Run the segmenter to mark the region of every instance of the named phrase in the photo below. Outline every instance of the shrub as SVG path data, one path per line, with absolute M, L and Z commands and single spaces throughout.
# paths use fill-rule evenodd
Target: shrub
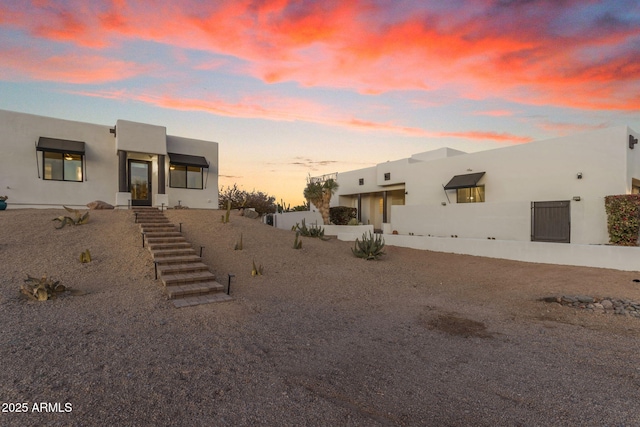
M 330 222 L 336 225 L 348 225 L 351 220 L 357 217 L 357 208 L 341 206 L 331 207 L 329 211 L 330 215 Z
M 239 189 L 235 183 L 232 187 L 228 187 L 225 189 L 221 188 L 219 194 L 219 209 L 226 209 L 230 201 L 231 205 L 231 209 L 248 208 L 252 208 L 261 215 L 269 213 L 275 213 L 277 207 L 275 203 L 275 197 L 269 195 L 260 191 L 253 190 L 252 192 L 249 192 Z
M 630 195 L 618 195 L 605 197 L 605 208 L 607 215 L 607 223 L 610 243 L 623 246 L 637 246 L 638 237 L 640 228 L 640 194 L 634 194 Z

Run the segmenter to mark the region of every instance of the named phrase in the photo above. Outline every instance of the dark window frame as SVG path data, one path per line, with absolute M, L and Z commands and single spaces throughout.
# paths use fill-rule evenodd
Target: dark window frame
M 364 185 L 364 178 L 360 178 L 359 181 L 359 185 Z
M 456 203 L 485 203 L 485 185 L 478 185 L 476 186 L 460 188 L 456 189 Z M 475 197 L 471 201 L 471 196 L 475 190 L 478 190 L 481 189 L 481 192 L 476 192 L 477 195 L 482 197 Z M 469 192 L 469 195 L 465 194 L 462 194 L 462 192 L 466 193 Z
M 387 181 L 391 180 L 391 176 L 390 172 L 388 172 L 384 174 L 384 180 Z
M 84 182 L 85 176 L 85 158 L 84 154 L 67 152 L 62 152 L 54 150 L 41 149 L 42 153 L 42 179 L 47 181 L 70 182 Z M 47 162 L 46 160 L 48 154 L 60 155 L 60 159 L 62 162 L 62 179 L 48 178 L 46 176 L 46 166 Z M 79 161 L 75 159 L 67 159 L 68 156 L 80 156 L 80 168 L 82 176 L 80 180 L 76 179 L 65 179 L 65 162 Z
M 170 163 L 169 170 L 169 188 L 175 188 L 204 190 L 204 178 L 203 167 L 190 165 L 182 165 Z M 200 174 L 200 187 L 190 187 L 188 177 L 189 168 L 198 169 Z M 174 185 L 172 181 L 173 176 L 177 173 L 184 171 L 184 181 L 185 185 L 183 186 Z

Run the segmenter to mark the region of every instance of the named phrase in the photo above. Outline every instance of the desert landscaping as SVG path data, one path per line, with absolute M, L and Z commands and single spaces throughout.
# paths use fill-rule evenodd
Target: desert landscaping
M 374 262 L 353 257 L 350 242 L 302 238 L 302 249 L 293 249 L 295 234 L 232 213 L 230 223 L 222 224 L 220 210 L 174 209 L 164 212 L 196 249 L 203 247 L 203 260 L 225 287 L 231 273 L 231 302 L 175 308 L 154 276 L 154 265 L 130 210 L 91 211 L 88 223 L 59 229 L 53 219 L 65 213 L 62 209 L 9 209 L 0 213 L 0 394 L 2 426 L 166 426 L 603 426 L 640 425 L 640 318 L 607 310 L 575 308 L 541 300 L 547 297 L 575 296 L 640 301 L 640 272 L 526 263 L 386 246 L 386 255 Z M 68 288 L 55 299 L 43 302 L 27 300 L 18 290 L 28 275 L 40 277 L 46 274 Z M 265 268 L 262 276 L 251 276 L 253 261 Z M 78 256 L 89 248 L 92 262 L 81 263 Z M 243 250 L 233 250 L 242 233 Z

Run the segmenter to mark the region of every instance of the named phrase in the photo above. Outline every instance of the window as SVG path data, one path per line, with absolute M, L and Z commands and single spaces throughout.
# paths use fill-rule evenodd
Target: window
M 169 176 L 170 182 L 170 187 L 177 188 L 199 189 L 203 189 L 203 168 L 195 166 L 175 165 L 171 163 Z
M 465 188 L 461 188 L 457 189 L 457 203 L 479 203 L 485 201 L 485 189 L 484 185 L 480 186 L 477 186 Z
M 359 185 L 364 185 L 364 180 L 365 179 L 361 178 L 359 180 Z
M 80 141 L 75 141 L 45 137 L 40 137 L 36 146 L 36 150 L 42 152 L 42 168 L 44 180 L 70 181 L 79 182 L 83 181 L 83 172 L 85 148 L 85 143 Z
M 386 181 L 390 180 L 390 173 L 385 173 L 384 176 L 384 180 Z
M 83 156 L 79 154 L 63 153 L 43 151 L 43 178 L 46 180 L 71 181 L 81 182 L 83 179 Z

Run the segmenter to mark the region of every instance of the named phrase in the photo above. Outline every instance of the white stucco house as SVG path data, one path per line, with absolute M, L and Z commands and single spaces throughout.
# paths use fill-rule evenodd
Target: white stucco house
M 118 207 L 141 206 L 182 206 L 218 209 L 218 143 L 168 135 L 165 127 L 122 120 L 118 120 L 111 126 L 86 123 L 0 110 L 0 195 L 8 195 L 8 208 L 38 208 L 68 206 L 82 207 L 93 200 L 101 200 Z
M 384 162 L 372 167 L 338 173 L 339 188 L 332 200 L 332 206 L 358 207 L 359 220 L 385 233 L 388 244 L 514 259 L 553 262 L 559 251 L 572 251 L 574 245 L 606 245 L 609 241 L 604 203 L 605 196 L 636 193 L 640 192 L 640 151 L 637 132 L 624 126 L 474 153 L 444 148 L 417 154 L 400 160 Z M 561 263 L 580 265 L 594 265 L 594 260 L 576 255 L 574 261 Z M 627 265 L 624 269 L 640 270 L 640 262 L 634 262 L 635 267 Z M 637 251 L 626 251 L 635 257 L 640 255 Z

